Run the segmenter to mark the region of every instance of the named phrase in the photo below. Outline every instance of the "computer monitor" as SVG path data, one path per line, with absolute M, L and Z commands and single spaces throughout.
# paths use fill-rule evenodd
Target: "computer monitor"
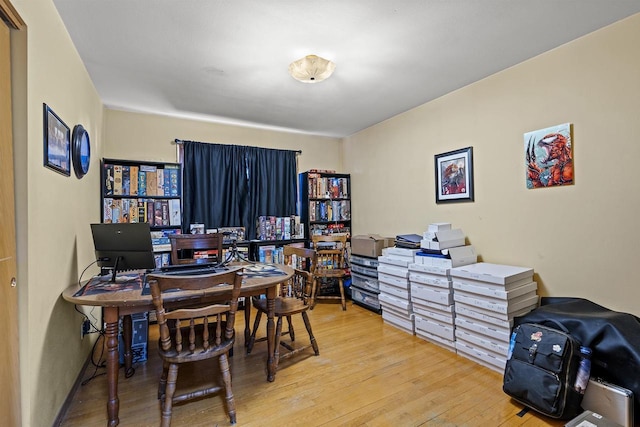
M 111 282 L 116 282 L 116 275 L 118 271 L 137 270 L 149 270 L 155 268 L 155 264 L 149 223 L 100 223 L 98 224 L 91 224 L 96 258 L 99 266 L 104 269 L 110 269 L 112 273 Z

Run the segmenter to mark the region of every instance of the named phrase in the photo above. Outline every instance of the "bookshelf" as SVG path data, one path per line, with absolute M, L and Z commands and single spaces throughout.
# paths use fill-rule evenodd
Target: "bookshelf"
M 351 235 L 351 226 L 350 175 L 337 173 L 331 171 L 312 170 L 298 174 L 299 197 L 298 205 L 300 220 L 304 230 L 304 235 L 307 239 L 306 247 L 312 247 L 312 235 L 328 235 L 338 233 L 346 233 L 348 240 Z M 318 294 L 326 295 L 339 293 L 340 281 L 333 277 L 319 279 L 318 286 Z M 348 294 L 348 289 L 344 291 Z
M 182 176 L 181 165 L 177 163 L 171 163 L 103 158 L 101 162 L 101 221 L 114 223 L 133 222 L 148 222 L 151 228 L 152 238 L 157 267 L 169 264 L 171 248 L 168 235 L 180 233 L 182 224 L 181 188 Z
M 351 226 L 350 175 L 323 171 L 310 170 L 299 174 L 299 196 L 298 205 L 301 224 L 303 225 L 306 238 L 310 240 L 312 235 L 321 235 L 337 233 L 346 233 L 349 237 L 351 233 Z

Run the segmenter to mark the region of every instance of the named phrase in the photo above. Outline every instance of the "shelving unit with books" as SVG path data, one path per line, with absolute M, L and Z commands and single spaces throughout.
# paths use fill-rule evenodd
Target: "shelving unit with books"
M 311 170 L 299 174 L 299 196 L 298 205 L 301 222 L 306 238 L 310 239 L 312 235 L 318 235 L 338 233 L 345 233 L 350 236 L 351 230 L 350 175 L 335 173 L 331 171 Z
M 181 233 L 181 220 L 182 216 L 181 201 L 181 165 L 177 163 L 154 162 L 103 158 L 101 173 L 101 222 L 121 223 L 140 222 L 148 222 L 151 228 L 153 248 L 156 255 L 156 266 L 169 265 L 171 248 L 168 235 Z
M 351 226 L 350 175 L 324 170 L 313 169 L 298 175 L 298 207 L 300 219 L 307 247 L 312 247 L 311 240 L 314 235 L 346 234 L 349 240 L 351 235 Z M 335 278 L 324 278 L 318 283 L 319 289 L 319 294 L 334 294 L 339 293 L 339 281 Z M 350 296 L 349 276 L 345 276 L 345 295 Z M 346 253 L 344 259 L 346 261 L 345 270 L 348 271 L 348 262 L 349 258 Z

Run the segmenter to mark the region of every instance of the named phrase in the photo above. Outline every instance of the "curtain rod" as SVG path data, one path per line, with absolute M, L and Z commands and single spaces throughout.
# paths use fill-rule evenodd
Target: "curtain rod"
M 199 141 L 195 141 L 181 140 L 176 138 L 174 141 L 176 144 L 181 145 L 185 143 L 186 142 L 197 142 Z M 298 154 L 302 154 L 302 150 L 287 150 L 290 151 L 294 151 Z M 254 147 L 257 148 L 261 148 L 259 147 Z

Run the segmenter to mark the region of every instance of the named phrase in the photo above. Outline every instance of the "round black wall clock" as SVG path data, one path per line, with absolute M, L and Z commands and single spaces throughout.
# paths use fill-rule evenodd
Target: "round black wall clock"
M 72 139 L 72 161 L 77 178 L 81 178 L 88 172 L 90 163 L 90 141 L 88 133 L 80 123 L 73 128 Z

